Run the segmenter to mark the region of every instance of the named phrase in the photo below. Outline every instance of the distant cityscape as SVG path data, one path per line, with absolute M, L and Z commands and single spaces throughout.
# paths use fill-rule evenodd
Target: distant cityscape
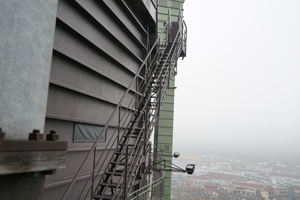
M 183 168 L 187 164 L 191 163 L 196 165 L 194 174 L 190 175 L 186 173 L 172 172 L 172 184 L 171 199 L 176 200 L 250 200 L 300 200 L 300 166 L 289 163 L 287 164 L 277 160 L 271 161 L 262 161 L 258 162 L 241 160 L 222 157 L 223 156 L 203 156 L 199 157 L 193 156 L 182 156 L 177 159 L 173 159 L 174 164 Z

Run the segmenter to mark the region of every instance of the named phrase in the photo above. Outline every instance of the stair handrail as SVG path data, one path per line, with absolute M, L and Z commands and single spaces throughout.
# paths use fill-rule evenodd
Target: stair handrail
M 62 200 L 64 200 L 67 196 L 77 179 L 79 174 L 87 160 L 90 156 L 94 150 L 98 143 L 100 138 L 105 131 L 106 131 L 109 126 L 110 123 L 114 116 L 121 106 L 126 96 L 129 92 L 131 89 L 131 87 L 136 80 L 139 76 L 140 73 L 146 64 L 148 59 L 157 46 L 158 42 L 159 44 L 160 36 L 163 32 L 162 30 L 159 34 L 159 36 L 152 46 L 149 52 L 146 56 L 140 67 L 137 71 L 134 77 L 128 86 L 126 90 L 120 100 L 118 104 L 108 119 L 107 123 L 105 125 L 88 152 L 84 159 L 80 165 L 71 182 L 67 189 L 64 193 L 61 199 Z M 170 22 L 167 22 L 163 30 L 165 30 L 165 29 L 169 23 Z
M 180 38 L 182 34 L 181 33 L 181 29 L 179 29 L 174 40 L 175 41 L 172 41 L 171 49 L 169 53 L 168 54 L 167 58 L 163 65 L 164 68 L 166 64 L 166 62 L 170 56 L 171 61 L 170 62 L 178 61 L 177 60 L 180 54 L 180 49 L 182 44 L 181 42 L 177 42 Z M 176 63 L 170 65 L 174 65 L 174 68 L 168 70 L 172 71 L 170 74 L 170 76 L 166 76 L 164 80 L 165 80 L 166 84 L 165 83 L 161 89 L 162 90 L 161 92 L 163 97 L 165 96 L 166 92 L 168 89 L 168 83 L 166 82 L 170 81 L 170 77 L 171 79 L 175 73 L 174 74 L 175 70 L 174 69 L 176 65 Z M 160 102 L 160 106 L 162 103 L 164 98 L 159 98 Z M 151 132 L 153 130 L 154 126 L 147 130 Z M 163 70 L 161 70 L 159 76 L 160 76 L 164 75 L 162 73 Z M 155 112 L 157 112 L 159 111 L 159 107 L 158 109 L 155 109 Z M 174 53 L 171 55 L 172 51 Z M 174 48 L 174 52 L 173 50 Z M 132 171 L 134 170 L 130 170 Z M 132 173 L 134 172 L 130 172 Z M 178 45 L 175 45 L 176 44 Z
M 165 173 L 163 171 L 162 173 L 163 175 L 157 179 L 153 181 L 152 179 L 150 182 L 150 183 L 133 192 L 128 195 L 129 199 L 130 200 L 135 200 L 141 196 L 142 195 L 146 193 L 148 193 L 152 191 L 155 187 L 162 183 L 163 183 L 165 177 Z M 135 196 L 133 197 L 129 198 L 131 197 L 129 196 Z
M 140 135 L 141 135 L 139 132 L 138 136 L 139 134 L 138 141 L 140 139 Z M 156 61 L 156 59 L 153 59 L 155 60 L 151 63 L 155 63 Z M 140 110 L 144 110 L 145 108 L 145 104 L 144 107 Z M 136 128 L 136 126 L 134 126 L 133 129 L 134 131 Z M 136 154 L 134 158 L 133 158 L 134 160 L 137 155 L 138 154 Z M 150 97 L 148 95 L 148 98 L 147 103 Z M 118 185 L 119 187 L 120 183 L 119 181 Z M 150 73 L 150 77 L 151 75 L 151 74 L 154 72 Z M 152 121 L 149 123 L 154 123 Z M 136 146 L 135 144 L 134 149 Z M 131 157 L 132 152 L 130 155 Z M 153 129 L 149 128 L 150 129 L 152 130 Z M 117 151 L 117 150 L 118 149 L 114 150 Z M 99 183 L 101 181 L 100 179 Z M 148 87 L 149 85 L 146 86 Z M 137 121 L 139 120 L 138 118 Z M 111 160 L 113 159 L 112 157 Z M 104 176 L 103 174 L 102 177 Z M 148 84 L 150 83 L 146 83 Z
M 126 107 L 124 115 L 121 117 L 123 118 L 128 110 L 130 110 L 130 106 Z M 98 176 L 100 174 L 100 170 L 102 167 L 104 163 L 102 163 L 102 164 L 98 171 L 95 175 Z M 96 166 L 98 166 L 100 160 L 104 154 L 101 154 L 101 157 L 99 158 L 97 163 Z M 105 148 L 106 150 L 107 148 L 108 147 L 110 142 L 111 142 L 112 136 L 109 142 L 108 140 L 108 142 Z M 127 117 L 130 115 L 128 115 L 124 121 L 123 125 L 124 125 L 127 120 Z M 114 145 L 117 139 L 116 137 L 115 140 L 112 142 Z M 155 62 L 157 58 L 155 58 L 156 56 L 156 54 L 154 58 L 153 62 Z M 131 104 L 133 100 L 137 100 L 133 97 L 131 102 L 129 103 Z M 87 181 L 88 182 L 91 177 L 91 175 L 94 173 L 91 173 L 91 174 Z M 125 128 L 124 132 L 128 129 L 128 128 L 129 127 Z M 108 157 L 108 154 L 106 154 L 105 159 Z M 114 129 L 116 130 L 112 133 L 114 134 L 116 134 L 114 133 L 118 130 Z M 84 190 L 87 185 L 87 182 L 84 187 Z M 141 83 L 139 87 L 142 87 Z M 126 127 L 127 126 L 122 126 L 122 127 Z M 124 119 L 119 120 L 121 121 Z M 82 194 L 81 192 L 80 197 Z M 87 194 L 89 192 L 88 190 Z M 85 198 L 87 195 L 86 193 L 86 195 Z
M 136 126 L 134 126 L 133 129 L 134 131 L 136 128 Z M 153 63 L 155 63 L 156 59 L 154 59 Z M 102 175 L 101 179 L 103 179 L 103 176 L 105 175 Z M 146 108 L 144 107 L 142 110 L 143 110 Z M 150 85 L 145 86 L 147 87 Z M 159 53 L 158 51 L 157 55 Z M 148 81 L 147 84 L 149 84 Z M 117 149 L 114 150 L 117 151 Z M 110 159 L 113 160 L 113 158 Z M 151 77 L 151 72 L 150 75 Z M 137 121 L 139 120 L 138 118 Z M 109 167 L 108 165 L 107 168 Z M 99 182 L 101 181 L 100 179 Z M 118 185 L 120 184 L 119 182 Z M 139 102 L 138 104 L 140 104 Z M 140 139 L 139 137 L 138 139 Z M 153 67 L 152 66 L 152 68 L 153 68 Z M 140 117 L 140 116 L 139 115 L 139 117 Z M 140 135 L 140 134 L 139 133 L 139 135 Z M 126 146 L 125 147 L 126 149 Z M 107 169 L 106 168 L 106 170 L 107 170 Z
M 106 131 L 112 118 L 120 107 L 122 106 L 123 101 L 125 97 L 129 92 L 132 85 L 137 79 L 139 76 L 139 74 L 144 66 L 145 66 L 148 59 L 154 49 L 157 45 L 159 40 L 160 40 L 160 35 L 150 50 L 144 61 L 128 87 L 126 91 L 122 97 L 118 105 L 110 117 L 107 123 L 104 127 L 103 129 L 96 140 L 91 148 L 91 149 L 86 156 L 84 160 L 80 166 L 77 172 L 73 178 L 72 181 L 67 190 L 64 194 L 63 199 L 65 198 L 72 187 L 76 181 L 79 174 L 83 166 L 88 158 L 94 150 L 100 138 L 104 131 Z M 129 109 L 131 102 L 128 107 L 125 109 Z M 94 174 L 94 169 L 93 171 L 90 175 Z M 165 27 L 167 27 L 168 23 L 166 23 Z M 163 31 L 159 34 L 161 34 L 165 31 Z M 110 141 L 106 144 L 108 145 L 110 142 Z M 114 143 L 114 141 L 112 145 L 113 147 Z M 99 158 L 99 162 L 100 160 L 102 158 Z M 134 96 L 133 99 L 135 99 Z M 162 101 L 162 99 L 159 100 Z M 124 123 L 126 121 L 125 119 Z M 152 121 L 149 122 L 152 123 Z M 165 88 L 164 91 L 166 90 Z M 100 167 L 99 170 L 101 169 Z
M 146 130 L 150 130 L 149 129 L 151 130 L 148 132 L 152 132 L 151 131 L 153 128 L 153 127 Z M 153 124 L 153 121 L 150 121 L 150 124 Z M 128 170 L 132 172 L 135 170 Z M 155 120 L 157 118 L 153 118 L 155 122 Z M 119 181 L 118 186 L 120 183 Z M 163 90 L 165 91 L 167 89 Z M 136 153 L 135 157 L 137 155 Z M 147 135 L 149 135 L 148 133 Z M 177 58 L 178 58 L 178 57 L 177 56 Z M 161 75 L 161 74 L 160 73 L 160 75 Z M 166 92 L 164 92 L 164 93 L 165 93 Z M 161 100 L 161 99 L 160 98 L 160 100 Z M 157 113 L 157 110 L 156 111 Z M 133 159 L 134 159 L 134 158 L 133 157 Z M 132 167 L 132 166 L 131 165 L 131 167 Z M 126 191 L 126 188 L 125 189 Z M 120 195 L 120 194 L 119 193 L 119 195 Z
M 180 39 L 177 38 L 180 38 L 181 34 L 180 35 L 181 31 L 182 30 L 178 30 L 178 31 L 174 40 L 172 43 L 172 45 L 170 52 L 169 52 L 166 60 L 167 60 L 169 59 L 167 58 L 171 57 L 171 61 L 169 62 L 172 62 L 175 60 L 177 61 L 178 58 L 180 54 L 181 43 L 180 42 L 176 43 L 179 45 L 175 45 L 176 41 Z M 173 64 L 171 63 L 171 65 L 174 65 L 174 68 L 168 70 L 172 70 L 172 73 L 170 73 L 170 76 L 165 76 L 164 79 L 165 77 L 164 81 L 167 83 L 163 85 L 163 87 L 160 87 L 161 93 L 163 93 L 162 97 L 163 96 L 164 97 L 168 88 L 168 84 L 167 82 L 171 79 L 169 78 L 174 76 L 172 75 L 175 75 L 174 70 L 176 63 Z M 151 128 L 147 129 L 150 133 L 153 130 L 154 126 L 155 125 L 151 122 L 153 126 Z M 164 98 L 157 98 L 159 99 L 159 102 L 161 105 Z M 164 70 L 160 70 L 160 72 L 159 77 L 163 75 L 162 72 Z M 154 109 L 156 113 L 160 110 L 159 109 L 158 107 L 158 109 Z M 163 65 L 164 68 L 167 62 L 165 61 Z M 131 170 L 131 172 L 132 174 L 134 170 Z M 171 52 L 173 52 L 172 56 L 171 53 Z M 175 48 L 174 51 L 172 49 Z M 154 115 L 156 116 L 158 114 Z M 161 79 L 160 81 L 162 81 Z M 155 122 L 155 119 L 154 120 Z

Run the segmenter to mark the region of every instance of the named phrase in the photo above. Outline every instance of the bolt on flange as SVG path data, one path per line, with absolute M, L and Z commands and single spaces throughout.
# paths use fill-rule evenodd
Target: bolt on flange
M 51 130 L 49 134 L 47 134 L 46 139 L 46 141 L 58 141 L 59 139 L 59 135 L 58 135 L 56 130 Z
M 0 129 L 0 140 L 3 140 L 5 136 L 5 132 L 3 132 L 1 126 Z
M 29 134 L 29 138 L 27 138 L 31 141 L 43 141 L 43 134 L 40 133 L 40 130 L 34 129 L 32 133 Z

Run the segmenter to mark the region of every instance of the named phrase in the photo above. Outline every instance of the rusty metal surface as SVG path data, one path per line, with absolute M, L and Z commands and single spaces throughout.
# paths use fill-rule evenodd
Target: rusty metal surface
M 4 140 L 0 140 L 0 152 L 13 152 L 24 151 L 22 152 L 31 151 L 65 151 L 67 148 L 67 142 L 61 141 L 24 141 Z
M 59 140 L 59 136 L 55 130 L 51 130 L 49 134 L 47 134 L 46 139 L 48 141 L 58 141 Z
M 41 131 L 36 129 L 34 130 L 33 131 L 33 132 L 29 134 L 28 140 L 39 141 L 43 141 L 43 134 L 39 132 Z
M 65 151 L 36 151 L 32 152 L 28 151 L 29 152 L 0 152 L 0 175 L 7 174 L 12 174 L 29 172 L 40 171 L 45 171 L 59 169 L 65 169 Z

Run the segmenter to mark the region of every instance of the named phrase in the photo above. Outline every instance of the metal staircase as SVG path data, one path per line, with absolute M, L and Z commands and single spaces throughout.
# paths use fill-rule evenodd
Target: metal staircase
M 179 22 L 171 23 L 167 21 L 157 40 L 149 51 L 144 61 L 112 115 L 104 128 L 103 133 L 109 126 L 110 120 L 118 115 L 119 126 L 114 133 L 115 137 L 111 137 L 106 146 L 108 152 L 96 157 L 98 138 L 83 162 L 68 189 L 65 193 L 62 199 L 66 198 L 68 194 L 80 173 L 81 168 L 92 154 L 94 154 L 93 166 L 93 170 L 78 199 L 93 199 L 97 200 L 128 199 L 129 194 L 146 184 L 144 173 L 146 161 L 150 155 L 151 147 L 149 140 L 158 118 L 159 110 L 168 89 L 170 81 L 176 74 L 177 61 L 179 57 L 184 57 L 185 53 L 186 37 L 186 27 L 184 22 L 180 18 Z M 136 84 L 137 91 L 126 106 L 124 100 L 132 90 L 131 87 Z M 109 160 L 107 167 L 103 165 L 103 160 Z

